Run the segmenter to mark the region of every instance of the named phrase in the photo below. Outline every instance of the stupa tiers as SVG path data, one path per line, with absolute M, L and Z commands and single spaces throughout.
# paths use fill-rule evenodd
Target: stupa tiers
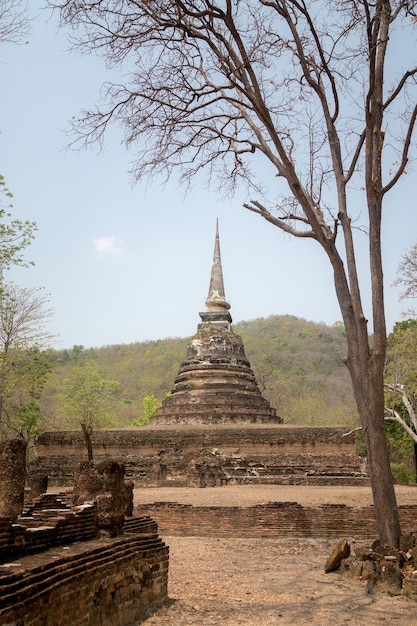
M 197 334 L 192 338 L 187 350 L 185 359 L 180 367 L 171 395 L 165 399 L 163 405 L 150 420 L 150 424 L 208 424 L 269 423 L 279 423 L 283 420 L 276 415 L 276 411 L 261 394 L 254 374 L 246 357 L 242 340 L 231 328 L 232 319 L 229 311 L 230 306 L 225 297 L 219 240 L 218 223 L 216 223 L 215 244 L 209 291 L 206 303 L 207 311 L 199 313 L 202 322 L 198 325 Z

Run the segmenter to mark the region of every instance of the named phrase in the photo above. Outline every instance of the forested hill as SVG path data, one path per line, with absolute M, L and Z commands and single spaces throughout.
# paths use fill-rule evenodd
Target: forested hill
M 332 327 L 287 315 L 283 316 L 273 316 L 235 324 L 233 328 L 243 339 L 247 356 L 255 373 L 261 390 L 287 423 L 325 425 L 353 425 L 357 421 L 348 373 L 341 360 L 346 353 L 346 344 L 343 324 L 337 324 Z M 57 395 L 62 391 L 64 379 L 71 375 L 74 368 L 92 359 L 99 365 L 103 377 L 119 382 L 118 400 L 114 410 L 113 427 L 126 427 L 143 414 L 143 400 L 146 395 L 154 395 L 160 402 L 172 388 L 174 381 L 190 338 L 167 338 L 167 339 L 86 349 L 81 346 L 75 346 L 69 350 L 53 351 L 51 356 L 52 374 L 46 385 L 42 400 L 42 412 L 49 428 L 64 427 L 57 416 Z

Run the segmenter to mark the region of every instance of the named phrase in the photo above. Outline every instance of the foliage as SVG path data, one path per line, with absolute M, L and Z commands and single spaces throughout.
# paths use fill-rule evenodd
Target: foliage
M 149 419 L 156 414 L 157 409 L 161 406 L 161 402 L 156 398 L 152 395 L 146 395 L 143 400 L 143 417 L 133 420 L 133 426 L 138 427 L 144 426 L 149 424 Z
M 23 432 L 27 434 L 27 436 L 39 435 L 40 408 L 38 404 L 32 400 L 26 404 L 21 406 L 19 410 L 15 415 L 16 420 L 20 427 Z
M 4 429 L 13 430 L 28 440 L 38 431 L 40 423 L 39 404 L 43 388 L 51 371 L 47 352 L 34 347 L 9 352 L 7 358 L 2 354 L 0 375 L 2 384 L 1 406 L 3 413 Z M 37 422 L 33 422 L 35 415 Z
M 397 482 L 406 483 L 416 483 L 416 467 L 414 457 L 414 445 L 413 441 L 399 424 L 394 422 L 388 422 L 386 426 L 388 444 L 389 448 L 391 464 L 393 475 Z
M 62 421 L 65 425 L 84 424 L 89 428 L 111 426 L 113 419 L 111 411 L 114 405 L 119 387 L 119 383 L 114 380 L 104 378 L 98 365 L 94 360 L 88 359 L 81 365 L 75 366 L 70 370 L 69 375 L 63 382 L 63 392 L 58 394 L 57 398 L 59 402 Z
M 417 420 L 416 416 L 417 404 L 417 319 L 410 319 L 395 323 L 393 331 L 388 338 L 387 361 L 386 365 L 385 384 L 386 419 L 390 422 L 387 426 L 387 432 L 392 462 L 397 466 L 404 465 L 402 473 L 408 472 L 408 476 L 416 480 L 417 468 L 417 462 L 415 454 L 417 443 Z
M 13 218 L 10 212 L 12 195 L 6 185 L 4 177 L 0 174 L 0 432 L 3 437 L 17 433 L 26 439 L 28 454 L 30 454 L 34 436 L 39 432 L 40 412 L 39 402 L 42 390 L 50 370 L 46 350 L 52 337 L 43 326 L 52 313 L 47 307 L 47 299 L 39 289 L 30 288 L 26 289 L 5 281 L 4 274 L 12 265 L 24 267 L 34 264 L 25 260 L 23 252 L 33 239 L 37 228 L 36 223 Z M 27 25 L 24 9 L 20 9 L 20 3 L 13 0 L 5 0 L 0 9 L 0 41 L 12 41 Z
M 358 418 L 348 374 L 343 362 L 347 347 L 343 324 L 330 327 L 323 324 L 318 324 L 287 315 L 271 317 L 237 324 L 235 330 L 242 336 L 246 351 L 262 391 L 286 423 L 318 425 L 345 425 L 349 427 L 356 425 Z
M 292 316 L 272 316 L 266 319 L 258 319 L 239 323 L 234 326 L 234 331 L 242 336 L 247 356 L 255 373 L 261 390 L 287 423 L 298 424 L 356 426 L 358 419 L 348 372 L 342 361 L 346 351 L 346 341 L 343 328 L 314 323 Z M 57 397 L 72 368 L 90 359 L 95 361 L 105 377 L 119 381 L 119 402 L 113 407 L 114 415 L 113 425 L 117 427 L 129 427 L 134 420 L 142 420 L 144 413 L 144 397 L 149 396 L 162 403 L 168 391 L 172 389 L 181 363 L 184 358 L 189 339 L 168 338 L 161 340 L 130 344 L 107 346 L 100 348 L 52 351 L 50 361 L 53 370 L 42 395 L 42 412 L 46 421 L 44 427 L 51 429 L 61 429 L 69 426 L 57 420 Z
M 186 349 L 187 339 L 168 339 L 132 344 L 126 344 L 87 349 L 80 346 L 51 353 L 51 366 L 54 372 L 45 388 L 42 400 L 42 412 L 45 417 L 48 429 L 61 429 L 65 427 L 57 411 L 57 397 L 62 388 L 63 382 L 75 365 L 81 365 L 89 360 L 95 361 L 105 377 L 119 382 L 118 402 L 114 405 L 114 425 L 120 427 L 129 427 L 135 419 L 141 418 L 143 414 L 143 401 L 146 395 L 153 395 L 161 402 L 167 390 L 171 389 Z
M 387 342 L 386 382 L 394 384 L 399 383 L 403 384 L 412 402 L 417 399 L 417 319 L 407 319 L 395 324 L 392 332 L 389 336 Z
M 89 461 L 93 461 L 93 449 L 91 437 L 94 428 L 111 425 L 112 419 L 111 410 L 115 403 L 115 397 L 120 384 L 115 380 L 104 379 L 96 362 L 90 359 L 72 369 L 68 378 L 64 380 L 64 393 L 57 394 L 63 422 L 69 424 L 77 423 L 81 426 L 86 446 Z
M 0 427 L 4 435 L 11 430 L 19 433 L 29 439 L 34 435 L 34 427 L 27 428 L 28 423 L 26 419 L 20 424 L 19 417 L 24 417 L 22 411 L 25 406 L 33 407 L 33 403 L 38 402 L 44 385 L 50 371 L 50 367 L 46 350 L 52 337 L 45 329 L 44 325 L 52 313 L 47 308 L 47 299 L 40 290 L 32 288 L 21 288 L 12 283 L 1 282 L 2 288 L 0 292 Z
M 11 201 L 12 195 L 6 185 L 4 177 L 0 173 L 0 277 L 3 277 L 4 270 L 9 269 L 11 265 L 27 266 L 34 263 L 25 261 L 22 251 L 29 245 L 34 238 L 34 234 L 37 229 L 36 223 L 27 220 L 13 219 L 10 212 L 12 206 Z

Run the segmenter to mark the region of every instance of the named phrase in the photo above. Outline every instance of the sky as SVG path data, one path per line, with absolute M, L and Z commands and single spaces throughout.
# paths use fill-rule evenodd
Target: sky
M 43 0 L 30 0 L 30 14 L 33 19 L 31 33 L 24 45 L 0 44 L 0 170 L 13 194 L 13 217 L 37 221 L 37 236 L 25 255 L 36 264 L 31 269 L 13 269 L 7 277 L 24 287 L 44 287 L 54 315 L 47 329 L 55 336 L 54 347 L 61 349 L 79 345 L 90 347 L 194 335 L 208 293 L 216 222 L 218 217 L 225 289 L 234 322 L 287 314 L 330 325 L 341 319 L 327 258 L 316 243 L 291 238 L 241 206 L 247 199 L 242 191 L 227 201 L 197 185 L 187 196 L 174 179 L 164 187 L 161 182 L 131 184 L 129 173 L 132 155 L 123 148 L 117 128 L 110 132 L 102 154 L 96 147 L 82 152 L 67 150 L 69 119 L 98 100 L 99 89 L 107 75 L 102 61 L 92 55 L 81 57 L 68 52 L 66 33 L 58 30 L 55 19 L 42 9 Z M 399 289 L 392 286 L 402 254 L 417 240 L 417 216 L 414 172 L 403 179 L 386 204 L 383 236 L 387 322 L 389 331 L 407 305 L 398 301 Z M 367 286 L 363 287 L 366 314 L 370 316 Z

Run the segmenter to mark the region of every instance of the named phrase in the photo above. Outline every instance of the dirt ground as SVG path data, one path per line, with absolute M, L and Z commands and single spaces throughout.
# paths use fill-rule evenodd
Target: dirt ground
M 177 487 L 135 489 L 134 494 L 135 505 L 157 502 L 176 502 L 182 504 L 191 504 L 195 506 L 248 506 L 270 502 L 296 502 L 305 506 L 319 506 L 323 504 L 345 504 L 349 506 L 363 506 L 372 504 L 372 495 L 370 487 L 344 486 L 340 487 L 328 486 L 261 485 L 248 485 L 242 486 L 229 485 L 220 487 L 192 488 L 175 488 Z M 417 485 L 404 486 L 396 485 L 397 504 L 417 504 Z
M 403 596 L 395 597 L 369 593 L 364 582 L 343 579 L 336 573 L 324 574 L 324 565 L 335 543 L 324 540 L 307 540 L 182 537 L 162 537 L 170 548 L 169 599 L 165 606 L 143 622 L 143 626 L 274 626 L 334 625 L 367 626 L 396 623 L 406 626 L 415 626 L 417 622 L 417 603 Z M 355 488 L 271 486 L 228 487 L 197 489 L 139 489 L 135 491 L 135 503 L 166 501 L 199 505 L 224 505 L 247 506 L 257 503 L 275 501 L 289 501 L 307 505 L 338 503 L 361 506 L 372 502 L 370 488 Z M 417 504 L 417 487 L 397 487 L 398 504 Z

